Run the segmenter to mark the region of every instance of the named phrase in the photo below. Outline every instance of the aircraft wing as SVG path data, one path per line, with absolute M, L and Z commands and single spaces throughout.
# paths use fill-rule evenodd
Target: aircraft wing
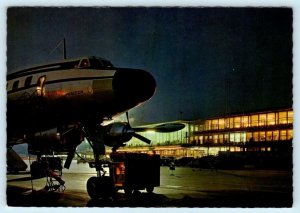
M 24 139 L 8 139 L 7 142 L 7 146 L 10 147 L 11 147 L 15 145 L 27 143 Z
M 161 124 L 153 126 L 137 127 L 133 128 L 135 132 L 140 132 L 151 131 L 163 133 L 173 132 L 178 131 L 184 128 L 185 126 L 184 124 L 180 123 L 164 123 L 166 124 Z

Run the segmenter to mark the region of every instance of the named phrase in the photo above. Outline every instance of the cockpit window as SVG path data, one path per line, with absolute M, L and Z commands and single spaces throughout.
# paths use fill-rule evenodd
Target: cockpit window
M 99 58 L 93 57 L 92 57 L 88 59 L 82 59 L 79 65 L 79 68 L 90 68 L 95 69 L 108 68 L 113 67 L 112 63 L 110 61 Z
M 94 68 L 104 68 L 113 67 L 113 66 L 109 61 L 98 58 L 91 58 L 90 61 L 91 67 Z
M 91 67 L 94 68 L 102 68 L 103 66 L 103 65 L 100 60 L 93 58 L 94 59 L 90 59 Z
M 86 68 L 90 66 L 89 61 L 88 59 L 82 59 L 79 66 L 81 68 Z
M 106 60 L 102 60 L 102 64 L 103 63 L 105 67 L 113 67 L 113 66 L 111 62 Z

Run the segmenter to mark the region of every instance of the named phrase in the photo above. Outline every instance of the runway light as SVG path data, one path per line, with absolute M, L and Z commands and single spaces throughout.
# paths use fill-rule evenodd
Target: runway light
M 153 134 L 156 132 L 152 130 L 148 130 L 147 132 L 146 130 L 146 133 Z

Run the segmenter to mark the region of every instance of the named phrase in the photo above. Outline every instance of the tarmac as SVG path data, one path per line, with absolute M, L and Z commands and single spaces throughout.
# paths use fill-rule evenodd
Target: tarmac
M 46 192 L 44 189 L 46 182 L 46 178 L 31 180 L 29 172 L 21 172 L 18 174 L 7 174 L 7 205 L 14 207 L 251 207 L 292 207 L 293 203 L 293 192 L 292 171 L 258 170 L 203 170 L 186 167 L 176 167 L 175 171 L 170 171 L 168 167 L 161 167 L 160 183 L 160 187 L 155 187 L 154 192 L 149 194 L 145 191 L 140 191 L 130 196 L 125 196 L 124 190 L 119 190 L 113 198 L 107 199 L 91 200 L 86 190 L 86 182 L 90 176 L 95 176 L 95 172 L 91 169 L 87 169 L 87 165 L 79 164 L 72 170 L 64 170 L 62 178 L 64 179 L 66 188 L 63 192 Z

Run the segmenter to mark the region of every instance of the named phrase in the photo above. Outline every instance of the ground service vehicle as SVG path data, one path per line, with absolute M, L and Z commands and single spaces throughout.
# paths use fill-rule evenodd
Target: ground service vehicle
M 109 167 L 109 176 L 104 174 L 100 177 L 92 177 L 93 180 L 89 179 L 87 185 L 87 189 L 89 196 L 93 199 L 97 199 L 101 197 L 108 197 L 113 196 L 114 193 L 119 190 L 124 190 L 126 195 L 131 195 L 135 191 L 147 189 L 145 190 L 149 193 L 153 193 L 154 187 L 160 186 L 160 156 L 155 154 L 135 153 L 111 153 L 111 161 L 105 165 Z

